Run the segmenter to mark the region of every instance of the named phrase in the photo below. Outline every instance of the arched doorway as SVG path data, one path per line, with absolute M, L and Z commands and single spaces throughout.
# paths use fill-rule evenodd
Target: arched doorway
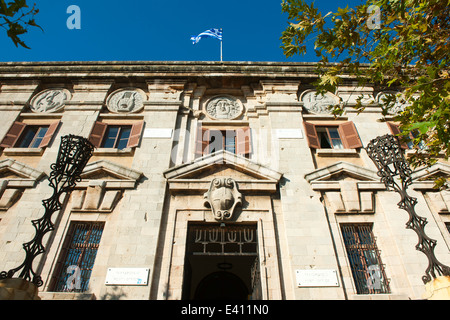
M 226 271 L 219 271 L 208 275 L 200 282 L 196 290 L 194 298 L 196 300 L 247 300 L 249 293 L 247 288 L 243 281 L 238 276 Z

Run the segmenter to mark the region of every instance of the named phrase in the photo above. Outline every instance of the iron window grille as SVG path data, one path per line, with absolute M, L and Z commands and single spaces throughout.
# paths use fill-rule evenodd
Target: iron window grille
M 58 274 L 55 284 L 54 291 L 59 292 L 87 292 L 88 286 L 104 227 L 104 223 L 75 222 L 71 225 L 69 229 L 64 246 L 61 253 L 62 259 L 59 265 Z
M 376 240 L 372 232 L 373 224 L 342 224 L 341 229 L 353 276 L 356 288 L 358 294 L 383 294 L 390 293 L 389 282 L 386 276 L 385 269 L 381 260 L 380 251 L 377 247 Z

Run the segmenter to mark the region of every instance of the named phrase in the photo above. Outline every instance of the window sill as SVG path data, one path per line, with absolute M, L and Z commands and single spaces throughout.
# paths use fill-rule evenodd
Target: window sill
M 44 150 L 44 148 L 5 148 L 3 151 L 4 154 L 8 156 L 15 155 L 34 155 L 39 156 L 43 154 Z
M 348 156 L 354 156 L 358 155 L 358 153 L 356 149 L 316 149 L 316 152 L 317 156 L 321 157 L 325 157 Z
M 64 292 L 40 292 L 39 295 L 42 301 L 43 300 L 96 300 L 96 298 L 95 294 L 91 293 L 86 293 Z
M 96 155 L 128 155 L 132 154 L 134 149 L 132 148 L 116 149 L 118 148 L 99 148 L 95 149 L 93 154 Z

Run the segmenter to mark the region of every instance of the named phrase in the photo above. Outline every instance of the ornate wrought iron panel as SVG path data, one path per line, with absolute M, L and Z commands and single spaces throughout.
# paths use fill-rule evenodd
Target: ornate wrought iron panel
M 221 226 L 217 224 L 212 225 L 193 225 L 189 226 L 188 237 L 188 252 L 194 255 L 257 255 L 257 232 L 256 225 L 231 225 Z

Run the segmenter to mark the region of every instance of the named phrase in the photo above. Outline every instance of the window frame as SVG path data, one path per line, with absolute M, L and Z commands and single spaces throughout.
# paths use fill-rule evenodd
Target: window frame
M 93 126 L 89 135 L 89 141 L 93 144 L 95 148 L 98 148 L 114 150 L 121 150 L 129 148 L 137 147 L 139 146 L 145 123 L 144 120 L 142 120 L 135 122 L 131 122 L 109 123 L 100 121 L 96 121 Z M 107 148 L 103 147 L 105 139 L 107 138 L 108 127 L 131 127 L 131 128 L 126 147 L 122 149 L 117 149 L 118 143 L 117 139 L 120 135 L 121 130 L 117 133 L 113 148 Z
M 364 147 L 363 146 L 355 125 L 352 121 L 348 121 L 340 123 L 336 123 L 326 122 L 315 123 L 304 121 L 303 123 L 307 140 L 309 147 L 313 149 L 330 150 L 341 150 L 356 149 Z M 325 128 L 337 127 L 341 142 L 343 146 L 343 149 L 333 148 L 322 148 L 318 133 L 316 128 Z
M 117 149 L 121 150 L 127 147 L 128 146 L 128 142 L 131 136 L 131 133 L 132 125 L 108 125 L 104 136 L 101 145 L 102 148 L 106 148 Z M 112 137 L 107 133 L 113 128 L 118 128 L 117 132 L 114 138 L 114 142 L 112 147 L 105 147 L 106 142 Z M 124 130 L 128 130 L 129 129 L 128 137 L 126 139 L 126 146 L 123 148 L 119 148 L 120 143 L 123 139 L 122 135 Z
M 61 122 L 60 120 L 54 122 L 46 124 L 39 124 L 27 123 L 16 121 L 13 123 L 3 139 L 0 145 L 0 147 L 7 148 L 30 149 L 38 149 L 46 147 L 50 144 L 53 139 L 53 137 L 58 129 Z M 32 128 L 33 127 L 38 127 L 40 128 L 34 135 L 27 147 L 21 147 L 20 145 L 23 141 L 23 140 L 28 128 Z M 47 129 L 44 135 L 41 139 L 39 145 L 33 147 L 29 147 L 36 141 L 37 136 L 40 131 L 40 129 L 46 127 Z
M 408 135 L 402 135 L 402 131 L 400 130 L 400 126 L 396 123 L 387 121 L 389 122 L 386 122 L 392 134 L 397 137 L 400 143 L 401 148 L 405 150 L 414 150 L 414 138 L 415 140 L 414 132 L 409 132 Z M 422 150 L 426 150 L 426 146 L 422 140 L 421 142 L 422 146 L 418 145 L 419 149 Z M 403 138 L 407 136 L 409 140 Z
M 329 149 L 340 150 L 345 149 L 344 146 L 343 139 L 341 138 L 341 134 L 339 131 L 339 126 L 337 125 L 322 126 L 318 125 L 317 127 L 316 125 L 316 131 L 319 139 L 320 149 Z M 328 139 L 330 148 L 323 147 L 322 144 L 321 134 L 323 134 L 324 133 L 327 135 Z M 335 129 L 339 136 L 339 138 L 333 138 L 330 133 L 330 129 Z M 338 140 L 343 148 L 337 148 L 335 147 L 333 142 L 334 140 Z M 318 130 L 321 129 L 321 131 Z
M 207 126 L 205 127 L 200 124 L 197 128 L 197 134 L 195 146 L 195 153 L 196 157 L 199 157 L 211 154 L 211 136 L 212 138 L 211 132 L 221 132 L 222 140 L 222 149 L 218 150 L 214 150 L 214 152 L 224 150 L 226 150 L 225 145 L 227 136 L 226 133 L 228 131 L 234 131 L 234 147 L 235 149 L 234 154 L 243 156 L 248 158 L 252 152 L 251 130 L 249 126 L 241 127 L 221 127 Z

